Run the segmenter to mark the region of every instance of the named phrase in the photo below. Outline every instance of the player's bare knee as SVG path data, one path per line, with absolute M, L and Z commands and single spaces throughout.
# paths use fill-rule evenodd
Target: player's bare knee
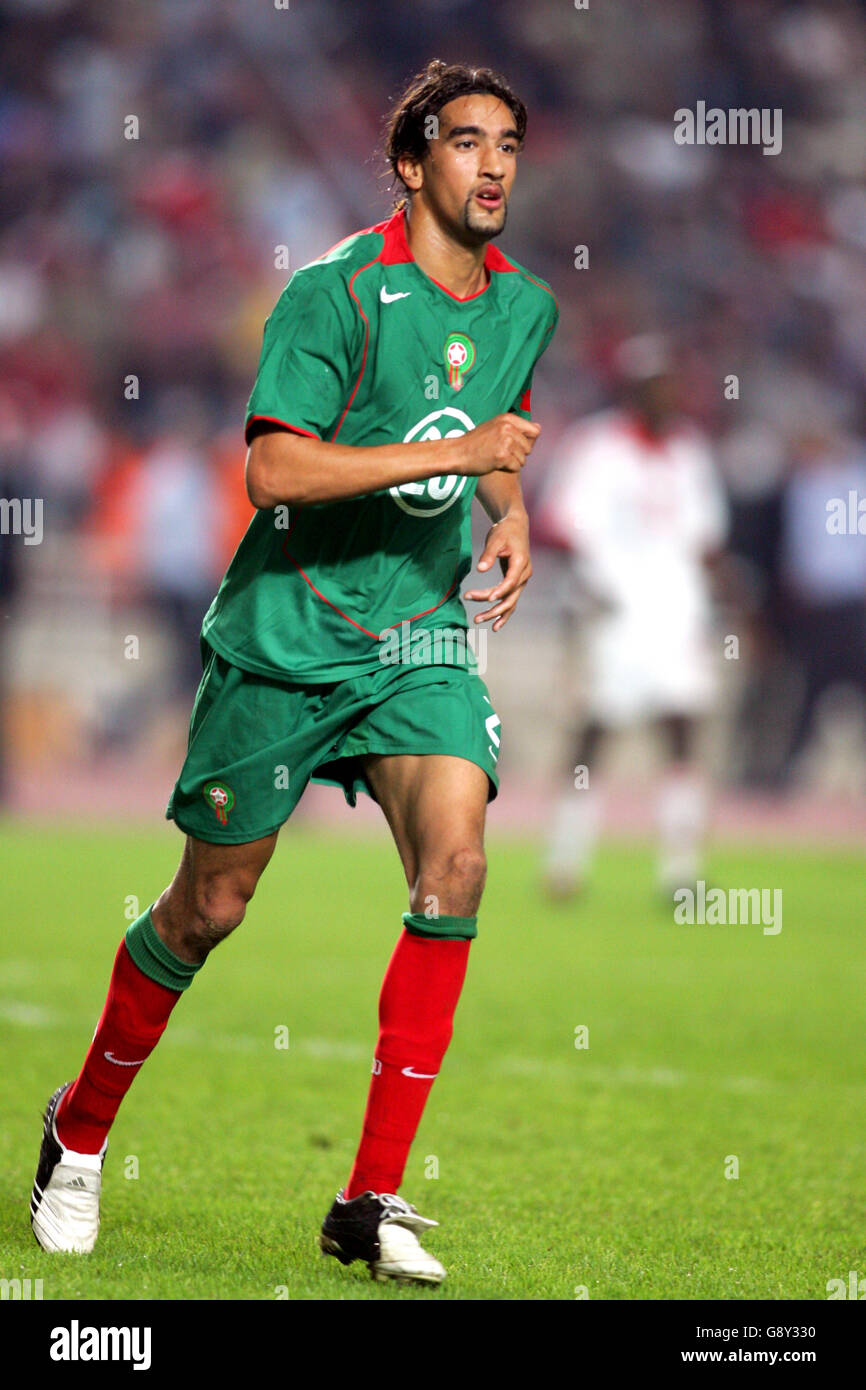
M 470 847 L 461 847 L 451 854 L 448 866 L 448 876 L 455 882 L 477 892 L 480 898 L 485 882 L 487 866 L 485 853 L 483 847 L 479 845 Z
M 234 930 L 243 921 L 247 904 L 254 894 L 255 881 L 242 874 L 212 876 L 195 886 L 192 896 L 192 911 L 189 924 L 190 929 L 204 944 L 215 945 Z
M 436 909 L 439 913 L 464 916 L 474 916 L 479 906 L 486 878 L 486 856 L 482 846 L 463 844 L 449 851 L 441 852 L 423 864 L 409 901 L 413 912 L 428 911 L 431 897 L 436 900 Z
M 192 881 L 176 881 L 156 903 L 153 914 L 154 925 L 167 946 L 182 959 L 200 962 L 242 922 L 246 907 L 255 890 L 255 877 L 241 873 L 215 874 Z

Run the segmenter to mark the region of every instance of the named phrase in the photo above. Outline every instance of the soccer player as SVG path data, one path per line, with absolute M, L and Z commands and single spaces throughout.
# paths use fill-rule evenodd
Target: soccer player
M 646 722 L 655 728 L 665 753 L 666 769 L 658 800 L 659 888 L 667 894 L 696 882 L 708 810 L 697 750 L 700 729 L 714 697 L 710 572 L 726 534 L 727 506 L 704 435 L 679 412 L 679 385 L 667 344 L 659 334 L 642 334 L 621 344 L 616 361 L 624 396 L 622 405 L 579 422 L 563 437 L 539 516 L 541 528 L 573 554 L 572 581 L 585 606 L 586 709 L 571 751 L 573 772 L 558 799 L 547 853 L 546 882 L 553 897 L 569 897 L 584 885 L 598 831 L 601 810 L 594 775 L 606 736 Z
M 540 430 L 529 414 L 533 368 L 555 330 L 558 313 L 550 288 L 491 245 L 503 230 L 526 126 L 526 108 L 504 80 L 489 70 L 434 62 L 415 78 L 391 114 L 385 150 L 402 194 L 390 219 L 352 235 L 293 275 L 265 326 L 263 349 L 246 419 L 248 494 L 257 509 L 202 626 L 204 672 L 192 713 L 188 752 L 166 813 L 188 837 L 174 881 L 127 931 L 117 951 L 106 1003 L 81 1072 L 49 1100 L 31 1207 L 32 1228 L 44 1249 L 87 1252 L 95 1245 L 106 1137 L 122 1099 L 211 950 L 239 925 L 284 824 L 311 778 L 341 786 L 351 806 L 361 789 L 379 801 L 408 879 L 408 907 L 379 998 L 379 1032 L 362 1135 L 354 1166 L 321 1227 L 320 1248 L 345 1263 L 361 1258 L 376 1278 L 439 1283 L 446 1272 L 417 1238 L 434 1223 L 397 1195 L 413 1138 L 450 1039 L 485 878 L 483 834 L 487 801 L 496 794 L 500 723 L 474 662 L 459 586 L 471 567 L 470 508 L 475 493 L 492 521 L 477 568 L 502 574 L 464 597 L 482 606 L 474 620 L 504 628 L 532 571 L 520 474 Z

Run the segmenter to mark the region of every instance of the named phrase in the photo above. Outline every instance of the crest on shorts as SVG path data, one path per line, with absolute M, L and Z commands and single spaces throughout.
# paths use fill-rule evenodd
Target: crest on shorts
M 464 375 L 474 366 L 476 355 L 475 344 L 466 334 L 459 332 L 452 332 L 446 339 L 443 350 L 445 363 L 448 369 L 448 380 L 451 387 L 456 390 L 460 390 L 463 384 Z
M 213 781 L 206 784 L 203 790 L 204 797 L 214 809 L 217 819 L 221 825 L 225 826 L 228 822 L 228 816 L 235 804 L 235 797 L 232 789 L 225 784 L 217 781 Z

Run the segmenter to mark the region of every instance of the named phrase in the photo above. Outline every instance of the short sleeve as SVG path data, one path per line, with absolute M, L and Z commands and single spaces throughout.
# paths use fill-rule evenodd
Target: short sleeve
M 534 368 L 531 369 L 517 398 L 510 408 L 510 413 L 516 414 L 526 419 L 531 419 L 531 406 L 530 401 L 533 372 Z
M 541 344 L 535 356 L 527 376 L 516 399 L 510 407 L 510 413 L 516 414 L 526 419 L 531 419 L 531 390 L 534 371 L 536 364 L 547 348 L 552 338 L 559 319 L 559 310 L 553 301 L 553 314 L 548 319 Z
M 319 269 L 294 275 L 265 323 L 263 344 L 255 383 L 247 406 L 245 433 L 248 443 L 254 420 L 270 421 L 318 438 L 327 438 L 336 426 L 350 396 L 358 376 L 363 345 L 360 319 L 343 280 L 335 276 L 323 277 Z

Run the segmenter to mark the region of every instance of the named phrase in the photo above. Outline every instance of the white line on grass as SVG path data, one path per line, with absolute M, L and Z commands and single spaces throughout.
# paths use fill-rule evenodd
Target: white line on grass
M 0 1000 L 0 1019 L 10 1023 L 26 1027 L 45 1028 L 57 1026 L 59 1020 L 57 1016 L 50 1011 L 40 1006 L 12 1000 Z
M 800 1080 L 776 1081 L 751 1076 L 709 1077 L 663 1067 L 610 1066 L 581 1059 L 575 1065 L 522 1054 L 492 1057 L 487 1065 L 489 1069 L 504 1075 L 547 1078 L 572 1084 L 588 1081 L 610 1086 L 632 1086 L 669 1089 L 690 1085 L 706 1085 L 708 1081 L 722 1089 L 741 1094 L 801 1088 Z M 273 1050 L 273 1036 L 265 1030 L 262 1034 L 231 1034 L 185 1026 L 173 1026 L 165 1033 L 163 1045 L 195 1048 L 201 1051 L 254 1054 Z M 298 1036 L 292 1032 L 289 1051 L 314 1060 L 356 1062 L 367 1060 L 372 1056 L 371 1048 L 355 1042 L 318 1036 Z M 0 1020 L 30 1028 L 79 1027 L 81 1020 L 68 1015 L 59 1015 L 40 1006 L 13 1000 L 0 1000 Z M 462 1071 L 473 1065 L 456 1056 L 449 1061 L 449 1070 Z

